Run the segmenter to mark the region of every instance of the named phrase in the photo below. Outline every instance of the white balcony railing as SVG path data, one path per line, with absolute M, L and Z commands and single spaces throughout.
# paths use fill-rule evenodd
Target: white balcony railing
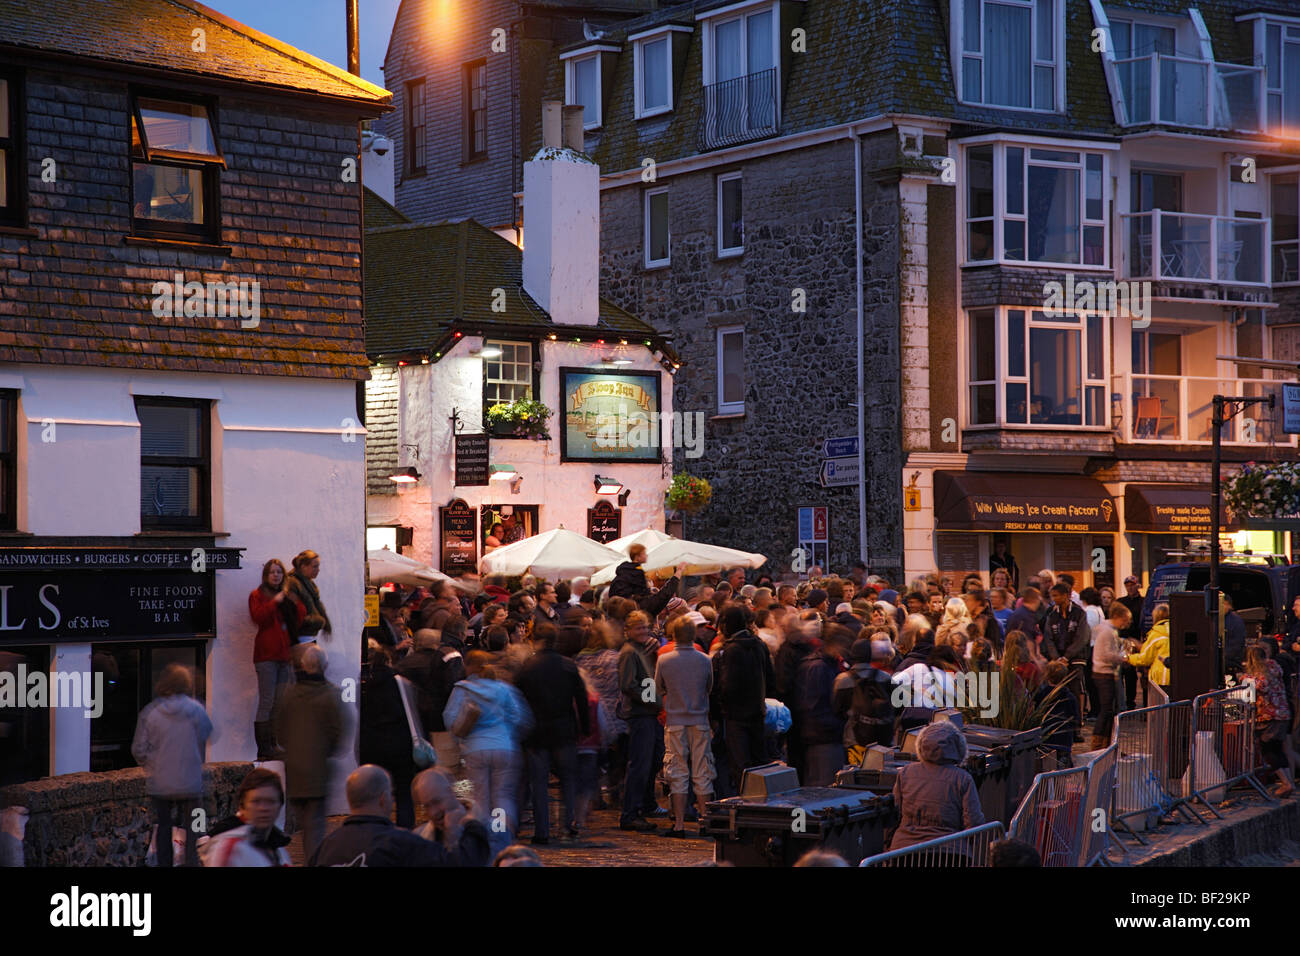
M 1129 442 L 1166 442 L 1208 444 L 1212 442 L 1213 398 L 1215 394 L 1238 397 L 1276 396 L 1275 409 L 1259 406 L 1253 407 L 1224 426 L 1222 439 L 1225 444 L 1254 445 L 1296 445 L 1296 436 L 1281 432 L 1282 382 L 1268 379 L 1224 379 L 1209 377 L 1134 374 L 1127 376 L 1125 392 L 1126 403 L 1124 437 Z
M 1115 60 L 1115 65 L 1122 96 L 1127 109 L 1129 125 L 1160 124 L 1199 128 L 1259 132 L 1261 125 L 1264 68 L 1152 53 L 1145 56 Z
M 1124 249 L 1120 271 L 1123 278 L 1162 280 L 1177 279 L 1238 285 L 1269 285 L 1270 279 L 1268 248 L 1270 220 L 1211 216 L 1154 210 L 1150 212 L 1122 214 Z

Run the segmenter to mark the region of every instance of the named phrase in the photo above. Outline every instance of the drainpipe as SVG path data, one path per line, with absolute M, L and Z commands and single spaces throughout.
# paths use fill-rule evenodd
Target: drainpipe
M 866 479 L 865 406 L 865 361 L 863 263 L 862 158 L 861 133 L 855 131 L 853 135 L 855 170 L 855 218 L 857 366 L 856 389 L 859 480 L 858 486 L 859 524 L 859 559 L 870 568 L 868 556 L 868 528 L 866 504 Z

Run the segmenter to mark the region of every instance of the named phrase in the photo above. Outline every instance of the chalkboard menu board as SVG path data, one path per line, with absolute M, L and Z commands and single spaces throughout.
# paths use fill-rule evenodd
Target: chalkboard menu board
M 455 499 L 447 506 L 439 508 L 441 550 L 440 571 L 452 577 L 468 572 L 474 572 L 477 567 L 476 514 L 462 499 Z M 459 470 L 459 457 L 456 465 Z
M 587 536 L 600 543 L 605 544 L 622 536 L 621 526 L 622 510 L 616 508 L 606 501 L 601 501 L 593 508 L 588 509 L 588 525 Z
M 977 534 L 935 531 L 935 548 L 939 572 L 948 582 L 949 592 L 954 595 L 960 594 L 962 581 L 968 573 L 979 573 L 978 547 L 979 543 Z
M 485 434 L 456 434 L 455 439 L 455 478 L 454 482 L 456 486 L 487 486 L 489 482 L 489 436 Z

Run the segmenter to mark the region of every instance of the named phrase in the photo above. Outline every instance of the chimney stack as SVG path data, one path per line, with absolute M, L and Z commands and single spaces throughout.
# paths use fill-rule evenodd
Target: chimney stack
M 579 105 L 564 105 L 563 110 L 563 143 L 564 147 L 579 153 L 584 152 L 585 147 L 584 136 L 584 107 Z
M 534 158 L 524 164 L 524 216 L 523 287 L 557 324 L 595 326 L 599 318 L 599 168 L 583 155 L 582 106 L 563 106 L 559 101 L 545 101 L 542 105 L 542 147 Z

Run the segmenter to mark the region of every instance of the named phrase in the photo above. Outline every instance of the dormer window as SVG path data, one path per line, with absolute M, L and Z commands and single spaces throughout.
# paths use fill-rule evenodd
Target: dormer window
M 602 43 L 592 44 L 561 54 L 561 59 L 565 65 L 566 89 L 565 102 L 569 105 L 580 105 L 584 107 L 584 129 L 590 130 L 599 128 L 602 124 L 603 98 L 603 83 L 602 54 L 616 54 L 621 47 L 615 45 Z
M 684 51 L 684 39 L 692 32 L 689 27 L 669 25 L 629 36 L 634 48 L 634 67 L 635 115 L 638 120 L 672 111 L 674 99 L 674 50 Z
M 704 50 L 703 75 L 705 99 L 700 131 L 701 149 L 724 147 L 775 134 L 779 126 L 780 90 L 778 10 L 775 4 L 762 3 L 743 6 L 734 12 L 716 15 L 704 20 Z
M 1061 54 L 1064 43 L 1064 20 L 1060 13 L 1060 0 L 952 0 L 954 63 L 960 101 L 967 103 L 1022 110 L 1057 111 L 1060 98 L 1058 92 L 1063 74 Z

